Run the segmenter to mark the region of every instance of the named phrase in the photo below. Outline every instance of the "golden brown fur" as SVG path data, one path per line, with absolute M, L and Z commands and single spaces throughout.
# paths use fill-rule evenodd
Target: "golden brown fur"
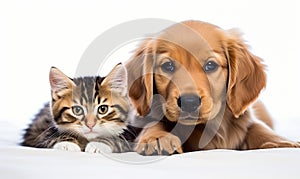
M 151 119 L 151 115 L 155 112 L 160 105 L 164 118 L 146 121 L 146 125 L 137 140 L 136 152 L 147 155 L 160 154 L 171 154 L 176 151 L 180 153 L 199 150 L 224 148 L 229 149 L 253 149 L 277 147 L 299 147 L 299 143 L 294 143 L 275 134 L 272 130 L 273 125 L 270 117 L 261 102 L 255 103 L 261 90 L 266 86 L 266 77 L 261 59 L 250 52 L 238 33 L 234 30 L 226 31 L 214 25 L 198 21 L 186 21 L 174 25 L 164 30 L 156 36 L 147 38 L 138 48 L 132 58 L 127 64 L 129 83 L 129 94 L 140 116 L 146 116 L 145 120 Z M 194 102 L 197 109 L 187 110 L 182 107 L 182 96 L 187 96 Z M 154 109 L 152 105 L 153 101 L 153 95 L 160 95 L 159 105 Z M 209 71 L 207 64 L 212 62 L 217 64 L 217 70 Z M 162 66 L 172 63 L 172 68 L 169 72 Z M 204 70 L 207 66 L 208 70 Z

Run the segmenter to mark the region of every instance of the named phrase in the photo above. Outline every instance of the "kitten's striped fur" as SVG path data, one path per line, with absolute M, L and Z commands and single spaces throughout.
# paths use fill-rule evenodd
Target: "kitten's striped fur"
M 24 140 L 21 145 L 42 148 L 57 148 L 69 150 L 68 147 L 73 146 L 73 150 L 77 150 L 85 151 L 87 146 L 91 142 L 101 142 L 111 147 L 112 152 L 122 152 L 131 151 L 131 147 L 124 134 L 127 132 L 126 136 L 131 135 L 134 137 L 127 128 L 127 121 L 134 117 L 134 113 L 127 94 L 127 74 L 125 68 L 119 63 L 105 78 L 97 77 L 83 77 L 72 79 L 69 78 L 56 68 L 51 68 L 50 75 L 50 81 L 52 93 L 52 98 L 51 105 L 47 104 L 37 115 L 24 134 Z

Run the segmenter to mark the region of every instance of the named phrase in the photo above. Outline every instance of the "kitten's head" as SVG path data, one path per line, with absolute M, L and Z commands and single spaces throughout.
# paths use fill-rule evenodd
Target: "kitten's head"
M 127 74 L 125 69 L 122 64 L 118 64 L 106 77 L 83 77 L 72 79 L 68 77 L 55 67 L 52 67 L 50 71 L 50 82 L 52 93 L 52 112 L 57 128 L 75 131 L 89 139 L 100 137 L 120 135 L 126 127 L 126 121 L 129 116 L 131 111 L 131 107 L 127 93 Z

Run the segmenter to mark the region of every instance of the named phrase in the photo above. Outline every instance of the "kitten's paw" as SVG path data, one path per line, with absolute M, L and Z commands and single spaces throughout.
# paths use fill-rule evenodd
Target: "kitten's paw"
M 71 142 L 63 141 L 65 142 L 60 142 L 55 144 L 53 147 L 53 149 L 63 150 L 68 151 L 75 152 L 79 152 L 81 151 L 80 147 L 76 144 L 72 142 Z
M 88 143 L 85 149 L 85 152 L 90 153 L 112 153 L 112 151 L 111 147 L 103 143 L 99 142 L 92 142 Z

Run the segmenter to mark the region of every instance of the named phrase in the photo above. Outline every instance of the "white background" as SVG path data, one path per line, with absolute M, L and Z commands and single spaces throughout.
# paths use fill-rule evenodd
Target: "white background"
M 251 0 L 246 1 L 236 0 L 205 0 L 163 1 L 159 0 L 137 1 L 118 1 L 114 0 L 108 1 L 78 1 L 74 0 L 66 1 L 42 1 L 38 0 L 16 1 L 0 1 L 0 77 L 1 81 L 0 92 L 0 120 L 13 122 L 25 126 L 42 105 L 50 99 L 50 91 L 48 79 L 50 66 L 56 66 L 72 78 L 74 74 L 81 56 L 90 43 L 103 32 L 121 23 L 142 18 L 161 18 L 178 22 L 191 19 L 206 21 L 217 25 L 225 29 L 238 28 L 245 33 L 244 37 L 252 48 L 253 53 L 263 58 L 267 68 L 268 79 L 267 88 L 263 91 L 261 98 L 275 119 L 277 131 L 281 134 L 299 140 L 300 136 L 297 132 L 300 128 L 300 111 L 299 107 L 300 95 L 299 77 L 300 73 L 300 60 L 299 56 L 300 46 L 300 2 L 296 0 L 273 1 Z M 114 57 L 119 61 L 126 61 L 130 55 L 129 49 Z M 112 68 L 108 65 L 107 69 Z

